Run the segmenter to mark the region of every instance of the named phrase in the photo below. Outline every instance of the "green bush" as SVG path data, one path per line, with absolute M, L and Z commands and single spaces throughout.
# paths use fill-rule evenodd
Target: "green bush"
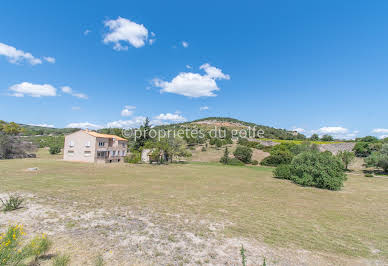
M 367 173 L 369 174 L 365 174 L 365 177 L 373 177 L 375 175 L 371 174 Z
M 55 257 L 52 265 L 55 266 L 66 266 L 70 264 L 70 256 L 68 255 L 59 255 Z
M 132 153 L 127 155 L 124 160 L 126 163 L 130 163 L 134 164 L 142 162 L 141 161 L 141 153 L 137 151 L 133 151 Z
M 286 150 L 276 150 L 272 152 L 271 151 L 271 155 L 265 158 L 261 161 L 261 165 L 270 166 L 276 166 L 284 164 L 288 164 L 291 163 L 293 156 L 293 155 L 290 151 Z
M 252 149 L 244 146 L 238 146 L 234 152 L 233 154 L 235 158 L 236 158 L 244 163 L 250 163 L 252 156 Z
M 276 167 L 276 168 L 273 172 L 273 176 L 277 178 L 284 179 L 291 179 L 291 174 L 290 165 L 280 165 Z
M 373 151 L 378 151 L 381 149 L 382 145 L 382 143 L 376 142 L 357 142 L 353 149 L 354 152 L 357 157 L 367 157 L 371 155 Z
M 254 160 L 250 163 L 253 165 L 258 165 L 259 162 L 256 160 Z
M 235 158 L 229 158 L 227 164 L 227 165 L 240 166 L 244 166 L 245 164 L 241 161 Z
M 388 172 L 388 144 L 384 144 L 381 149 L 381 151 L 377 151 L 373 152 L 372 153 L 369 157 L 365 158 L 365 162 L 367 166 L 372 166 L 381 168 L 385 171 L 383 172 Z
M 325 134 L 327 135 L 323 135 L 321 139 L 323 141 L 334 141 L 334 138 L 332 136 Z
M 228 147 L 226 147 L 224 153 L 225 154 L 221 157 L 220 162 L 223 164 L 228 164 L 229 158 L 230 160 L 229 156 L 229 152 Z
M 3 210 L 4 212 L 16 210 L 20 208 L 21 208 L 21 204 L 23 203 L 24 199 L 18 195 L 10 195 L 8 199 L 5 200 L 1 199 L 0 200 L 3 205 Z
M 329 153 L 309 152 L 304 152 L 294 157 L 289 167 L 290 173 L 291 174 L 287 175 L 287 169 L 283 166 L 278 166 L 278 170 L 275 170 L 274 174 L 284 178 L 288 176 L 293 182 L 304 186 L 310 186 L 332 190 L 339 190 L 343 186 L 343 182 L 346 180 L 346 176 L 343 163 L 336 157 Z
M 202 152 L 206 152 L 207 151 L 205 147 L 202 147 L 201 150 Z
M 54 146 L 50 146 L 49 151 L 49 153 L 53 155 L 58 154 L 61 152 L 61 147 L 56 145 L 52 145 Z

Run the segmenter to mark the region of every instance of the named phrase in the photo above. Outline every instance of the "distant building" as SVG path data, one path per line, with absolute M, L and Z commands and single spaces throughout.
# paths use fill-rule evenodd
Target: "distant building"
M 85 130 L 81 130 L 68 135 L 65 137 L 64 152 L 64 160 L 69 161 L 74 161 L 104 163 L 123 162 L 127 152 L 127 147 L 128 141 L 125 139 L 115 135 L 101 134 L 93 131 Z

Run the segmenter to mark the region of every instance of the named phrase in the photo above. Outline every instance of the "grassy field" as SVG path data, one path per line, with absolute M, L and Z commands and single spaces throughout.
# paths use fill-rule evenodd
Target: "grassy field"
M 241 237 L 261 242 L 274 247 L 281 247 L 297 250 L 307 250 L 322 254 L 331 254 L 344 258 L 363 258 L 388 262 L 388 178 L 369 178 L 359 175 L 349 175 L 344 188 L 337 192 L 298 186 L 287 181 L 273 178 L 271 168 L 253 166 L 245 167 L 223 166 L 216 163 L 202 163 L 174 164 L 165 166 L 149 165 L 100 165 L 66 162 L 59 160 L 60 156 L 52 157 L 45 150 L 40 152 L 38 159 L 32 159 L 0 161 L 0 193 L 16 191 L 30 193 L 43 198 L 60 198 L 66 201 L 84 203 L 90 208 L 97 208 L 111 209 L 116 206 L 125 207 L 135 210 L 147 209 L 159 215 L 160 223 L 169 222 L 175 214 L 194 221 L 204 220 L 223 225 L 220 235 L 227 238 Z M 38 167 L 39 171 L 33 172 L 25 171 L 30 167 Z

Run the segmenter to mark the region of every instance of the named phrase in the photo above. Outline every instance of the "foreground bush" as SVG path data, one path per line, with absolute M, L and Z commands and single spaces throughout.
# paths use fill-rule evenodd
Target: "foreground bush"
M 3 206 L 3 209 L 2 209 L 4 212 L 16 210 L 20 208 L 21 208 L 21 204 L 23 203 L 24 199 L 18 195 L 10 195 L 8 199 L 2 200 L 4 199 L 0 199 L 1 202 Z
M 133 151 L 132 153 L 127 155 L 124 160 L 127 163 L 134 163 L 132 164 L 140 163 L 141 161 L 141 153 L 137 151 Z
M 337 158 L 329 153 L 309 152 L 304 152 L 294 157 L 290 165 L 281 165 L 276 168 L 273 173 L 275 177 L 292 180 L 295 183 L 305 186 L 310 186 L 332 190 L 339 190 L 343 185 L 343 181 L 346 181 L 346 176 L 343 163 Z
M 376 152 L 372 152 L 372 153 L 369 157 L 365 158 L 365 162 L 367 166 L 372 166 L 382 168 L 384 172 L 388 172 L 388 144 L 384 144 L 381 149 L 381 151 Z
M 7 231 L 0 235 L 0 265 L 38 265 L 38 260 L 39 256 L 45 254 L 50 247 L 51 243 L 45 235 L 40 236 L 35 238 L 23 245 L 23 239 L 22 239 L 25 234 L 21 225 L 9 227 Z
M 233 154 L 235 158 L 239 160 L 244 163 L 249 163 L 251 162 L 252 154 L 252 149 L 248 147 L 244 146 L 238 146 L 234 152 Z

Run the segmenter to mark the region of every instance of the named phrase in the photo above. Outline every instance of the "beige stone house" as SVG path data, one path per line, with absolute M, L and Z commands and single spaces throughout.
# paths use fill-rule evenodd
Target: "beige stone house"
M 114 135 L 102 134 L 93 131 L 85 130 L 81 130 L 68 135 L 65 137 L 64 152 L 64 160 L 69 161 L 75 161 L 103 163 L 122 162 L 127 154 L 127 147 L 128 141 L 125 139 Z

